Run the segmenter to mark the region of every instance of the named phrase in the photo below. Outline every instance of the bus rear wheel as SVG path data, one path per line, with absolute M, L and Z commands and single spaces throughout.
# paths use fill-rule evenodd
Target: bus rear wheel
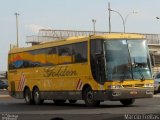
M 32 98 L 31 92 L 30 92 L 29 88 L 26 88 L 24 92 L 24 97 L 27 104 L 33 104 L 34 102 Z
M 40 96 L 40 92 L 38 88 L 35 88 L 33 91 L 33 99 L 35 104 L 38 105 L 42 104 L 44 101 L 45 100 L 42 100 Z
M 69 100 L 68 99 L 69 103 L 73 104 L 77 102 L 77 100 Z
M 94 100 L 94 97 L 92 89 L 89 87 L 88 87 L 84 90 L 83 97 L 84 101 L 85 101 L 86 106 L 90 107 L 99 106 L 100 102 L 99 100 Z
M 135 99 L 127 99 L 123 100 L 120 100 L 120 101 L 124 106 L 128 106 L 133 104 L 135 101 Z

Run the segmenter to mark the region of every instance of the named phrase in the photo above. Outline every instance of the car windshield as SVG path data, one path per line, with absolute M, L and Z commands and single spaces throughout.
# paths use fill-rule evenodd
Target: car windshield
M 106 74 L 107 80 L 115 80 L 134 79 L 142 79 L 150 79 L 152 78 L 150 64 L 149 60 L 149 56 L 147 48 L 146 41 L 144 40 L 105 40 L 104 43 L 104 47 L 106 62 Z

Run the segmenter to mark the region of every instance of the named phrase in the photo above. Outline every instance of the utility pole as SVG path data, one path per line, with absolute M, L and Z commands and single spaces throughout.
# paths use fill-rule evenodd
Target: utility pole
M 95 26 L 96 20 L 94 19 L 92 19 L 93 25 L 93 29 L 95 35 Z
M 109 34 L 111 31 L 111 13 L 110 2 L 108 2 L 108 6 L 109 18 Z
M 16 25 L 17 37 L 17 49 L 19 46 L 19 42 L 18 29 L 18 19 L 19 13 L 15 13 L 16 19 Z

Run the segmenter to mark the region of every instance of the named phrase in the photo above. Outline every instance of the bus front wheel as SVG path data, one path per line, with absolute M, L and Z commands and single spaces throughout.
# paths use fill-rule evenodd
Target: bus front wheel
M 34 102 L 31 96 L 31 92 L 30 92 L 29 88 L 26 88 L 24 92 L 24 97 L 27 104 L 33 104 Z
M 100 101 L 98 100 L 94 100 L 94 97 L 92 89 L 89 87 L 87 87 L 84 91 L 83 95 L 83 99 L 84 99 L 86 105 L 90 107 L 98 106 L 100 103 Z
M 43 100 L 42 100 L 40 96 L 40 92 L 38 88 L 35 88 L 33 91 L 33 98 L 36 105 L 39 105 L 43 103 L 45 101 Z
M 135 99 L 127 99 L 123 100 L 120 100 L 120 101 L 124 106 L 128 106 L 133 104 L 135 101 Z

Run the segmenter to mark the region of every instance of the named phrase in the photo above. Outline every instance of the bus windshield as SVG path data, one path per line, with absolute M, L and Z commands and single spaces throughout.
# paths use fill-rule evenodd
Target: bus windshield
M 152 79 L 150 63 L 149 59 L 148 48 L 145 40 L 105 40 L 104 43 L 105 59 L 106 67 L 105 65 L 106 75 L 107 80 L 120 80 L 135 79 L 139 80 Z

